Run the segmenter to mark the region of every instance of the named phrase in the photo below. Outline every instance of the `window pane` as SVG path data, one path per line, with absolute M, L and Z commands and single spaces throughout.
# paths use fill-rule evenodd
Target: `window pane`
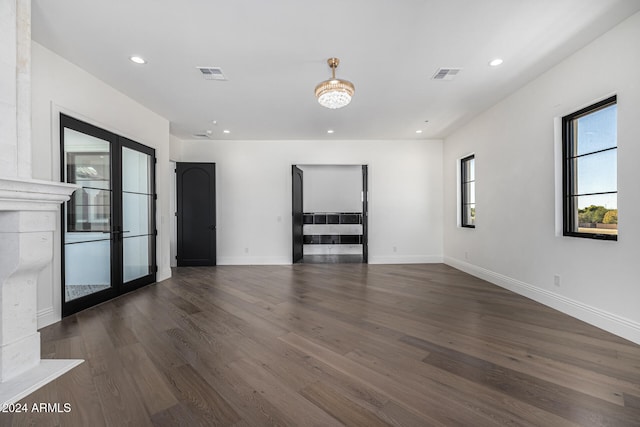
M 124 245 L 123 250 L 124 259 L 123 260 L 123 281 L 128 282 L 137 278 L 150 274 L 151 259 L 150 258 L 150 243 L 149 236 L 142 236 L 140 237 L 125 237 L 123 240 Z
M 104 240 L 104 233 L 67 233 L 65 240 L 65 302 L 109 288 L 111 284 L 110 265 L 111 240 Z
M 463 205 L 463 218 L 464 220 L 463 225 L 475 225 L 475 204 L 470 204 L 468 205 Z
M 617 191 L 617 149 L 607 151 L 580 157 L 574 160 L 578 183 L 577 194 L 583 194 L 614 191 Z
M 576 154 L 580 155 L 617 146 L 617 105 L 612 105 L 579 118 L 574 122 L 577 122 L 577 134 Z
M 109 190 L 111 185 L 110 170 L 110 142 L 64 127 L 64 148 L 66 160 L 66 181 L 72 183 L 76 183 L 84 187 Z
M 462 161 L 463 175 L 464 182 L 466 182 L 475 180 L 475 171 L 474 160 L 472 157 L 471 159 L 465 160 Z
M 123 191 L 148 194 L 150 191 L 150 169 L 149 165 L 151 160 L 150 156 L 144 153 L 133 150 L 123 146 L 122 153 L 122 181 Z
M 574 223 L 576 224 L 572 231 L 585 233 L 617 235 L 618 214 L 617 205 L 617 194 L 607 194 L 605 195 L 581 196 L 573 197 L 576 204 L 576 210 L 573 214 L 575 219 Z
M 67 204 L 67 231 L 106 231 L 110 230 L 111 224 L 111 191 L 91 188 L 80 188 L 73 193 L 70 200 Z
M 151 234 L 150 212 L 152 200 L 152 196 L 132 193 L 123 193 L 122 197 L 123 205 L 123 229 L 127 232 L 123 235 L 126 237 L 141 235 Z
M 474 203 L 476 202 L 475 197 L 475 182 L 470 182 L 463 185 L 463 203 L 465 204 Z

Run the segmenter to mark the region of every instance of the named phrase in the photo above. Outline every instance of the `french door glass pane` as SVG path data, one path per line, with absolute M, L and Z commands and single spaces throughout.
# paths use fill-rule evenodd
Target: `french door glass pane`
M 127 282 L 150 274 L 152 263 L 151 237 L 153 233 L 150 213 L 152 209 L 153 197 L 150 175 L 152 158 L 148 155 L 124 146 L 122 150 L 123 226 L 123 282 Z
M 149 257 L 150 251 L 150 236 L 139 236 L 135 237 L 126 237 L 124 240 L 124 259 L 123 280 L 125 283 L 138 278 L 150 274 L 150 261 Z
M 122 157 L 123 183 L 123 191 L 128 192 L 149 194 L 151 181 L 150 178 L 150 163 L 151 157 L 146 154 L 127 147 L 123 147 Z
M 146 235 L 149 233 L 150 226 L 149 221 L 149 216 L 151 199 L 150 195 L 129 193 L 123 192 L 123 229 L 127 232 L 123 233 L 125 238 L 133 236 Z
M 64 243 L 65 247 L 65 301 L 76 299 L 111 287 L 111 236 L 107 233 L 111 226 L 111 159 L 109 142 L 65 127 L 63 136 L 64 144 L 65 179 L 68 183 L 75 183 L 81 186 L 67 203 L 67 217 L 65 223 Z

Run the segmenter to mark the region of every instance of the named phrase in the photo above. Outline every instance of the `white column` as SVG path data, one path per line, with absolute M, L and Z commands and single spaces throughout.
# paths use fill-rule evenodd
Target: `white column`
M 0 0 L 0 405 L 18 400 L 82 362 L 82 360 L 40 360 L 40 336 L 37 330 L 37 275 L 53 258 L 53 232 L 57 226 L 55 218 L 61 204 L 68 199 L 77 186 L 53 182 L 33 180 L 31 168 L 30 33 L 30 0 Z
M 0 176 L 17 177 L 17 115 L 17 80 L 16 76 L 17 54 L 17 5 L 15 0 L 0 0 L 0 7 Z
M 16 83 L 16 124 L 17 146 L 17 177 L 32 178 L 31 159 L 31 0 L 17 0 L 16 5 Z

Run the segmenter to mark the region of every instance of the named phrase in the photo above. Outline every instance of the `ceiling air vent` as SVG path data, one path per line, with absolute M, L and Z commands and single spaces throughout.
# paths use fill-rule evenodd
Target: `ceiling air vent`
M 192 135 L 192 136 L 196 138 L 209 138 L 210 136 L 209 134 L 203 133 L 196 133 Z
M 436 71 L 436 72 L 432 77 L 433 80 L 453 80 L 456 76 L 461 70 L 461 68 L 441 68 Z
M 218 67 L 196 67 L 202 74 L 203 78 L 207 80 L 215 80 L 226 81 L 227 79 L 223 73 L 222 69 Z

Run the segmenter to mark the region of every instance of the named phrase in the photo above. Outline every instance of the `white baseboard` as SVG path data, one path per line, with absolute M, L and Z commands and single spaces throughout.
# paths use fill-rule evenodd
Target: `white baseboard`
M 483 268 L 451 257 L 444 257 L 444 263 L 457 269 L 524 296 L 576 318 L 597 327 L 640 345 L 640 323 L 631 320 L 582 303 L 558 294 Z
M 375 256 L 369 255 L 369 264 L 408 264 L 431 263 L 443 263 L 443 256 L 416 255 L 382 256 Z M 292 265 L 291 259 L 287 257 L 217 257 L 217 265 Z
M 37 326 L 38 330 L 45 327 L 57 322 L 61 320 L 60 316 L 56 314 L 52 307 L 48 307 L 37 312 Z
M 158 273 L 156 276 L 156 282 L 160 282 L 162 281 L 170 278 L 172 274 L 171 271 L 171 267 L 161 267 L 163 268 L 159 269 Z
M 368 264 L 416 264 L 443 263 L 443 257 L 435 255 L 408 255 L 386 256 L 374 256 L 370 255 Z
M 218 257 L 216 261 L 217 265 L 292 265 L 292 260 L 287 257 Z

